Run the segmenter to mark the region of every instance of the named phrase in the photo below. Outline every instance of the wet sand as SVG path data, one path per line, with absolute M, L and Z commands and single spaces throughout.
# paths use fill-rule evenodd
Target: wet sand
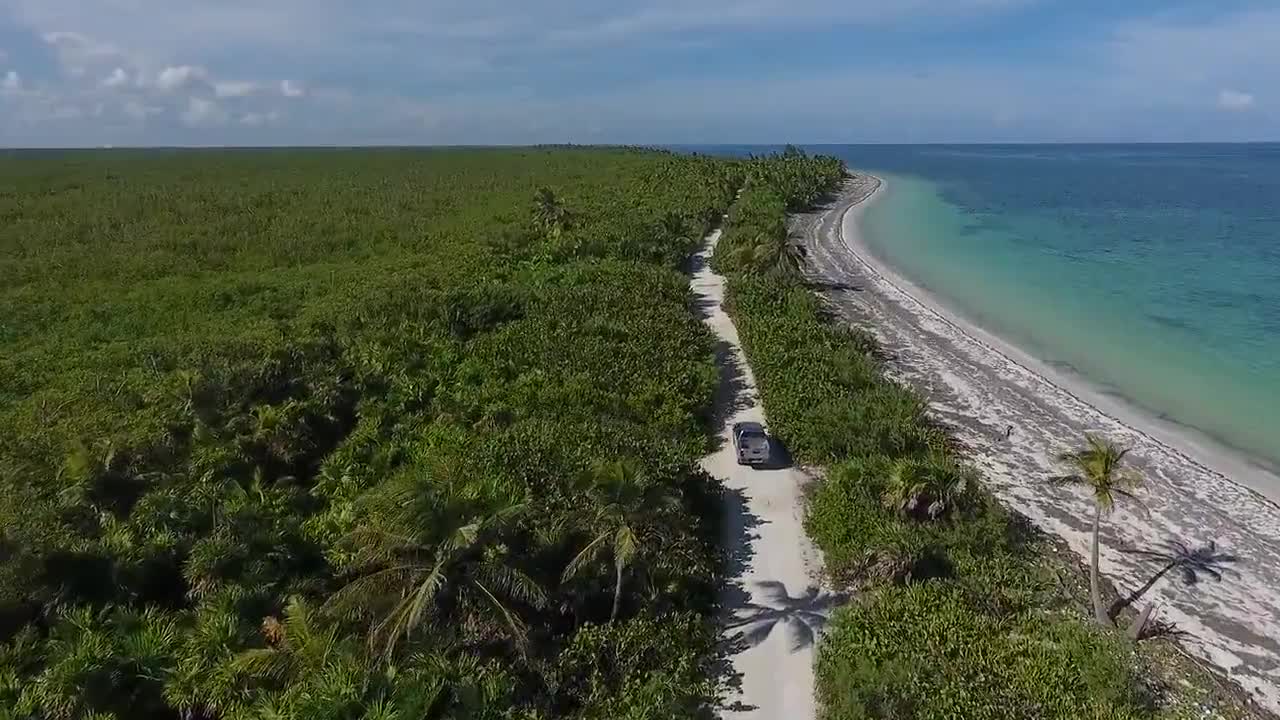
M 808 271 L 819 292 L 838 316 L 875 332 L 888 356 L 890 374 L 925 394 L 936 419 L 953 429 L 998 496 L 1045 531 L 1061 536 L 1081 557 L 1088 557 L 1091 501 L 1081 490 L 1050 485 L 1045 479 L 1064 470 L 1052 458 L 1080 443 L 1085 432 L 1099 433 L 1132 448 L 1130 458 L 1146 479 L 1140 505 L 1120 505 L 1103 527 L 1102 570 L 1124 595 L 1145 584 L 1164 564 L 1133 553 L 1137 550 L 1161 551 L 1174 542 L 1194 548 L 1215 542 L 1217 552 L 1236 556 L 1238 561 L 1221 565 L 1221 582 L 1203 573 L 1189 585 L 1177 571 L 1164 575 L 1139 603 L 1156 602 L 1156 616 L 1188 634 L 1181 642 L 1188 652 L 1220 668 L 1273 712 L 1280 711 L 1280 507 L 1258 490 L 1280 489 L 1280 479 L 1102 394 L 1063 369 L 1050 367 L 964 319 L 874 257 L 862 241 L 858 226 L 860 213 L 887 188 L 878 178 L 859 175 L 830 206 L 792 220 L 808 245 Z

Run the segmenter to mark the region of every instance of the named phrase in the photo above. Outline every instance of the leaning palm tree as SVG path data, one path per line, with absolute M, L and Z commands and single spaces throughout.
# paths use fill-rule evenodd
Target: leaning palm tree
M 499 627 L 521 651 L 526 644 L 526 626 L 514 604 L 543 608 L 547 596 L 534 580 L 515 565 L 502 536 L 527 507 L 502 489 L 470 484 L 464 487 L 449 483 L 393 481 L 375 500 L 367 522 L 348 537 L 355 554 L 347 565 L 358 576 L 328 600 L 324 608 L 345 617 L 372 616 L 369 644 L 389 660 L 398 644 L 426 621 L 450 622 L 464 630 L 491 630 Z
M 1107 625 L 1111 621 L 1101 599 L 1099 558 L 1099 535 L 1102 515 L 1112 512 L 1117 497 L 1137 500 L 1131 491 L 1142 483 L 1141 476 L 1130 470 L 1124 463 L 1129 450 L 1107 440 L 1090 434 L 1086 434 L 1086 447 L 1062 454 L 1057 459 L 1072 466 L 1075 473 L 1051 478 L 1054 483 L 1068 485 L 1081 485 L 1087 488 L 1092 495 L 1095 503 L 1092 532 L 1092 544 L 1090 570 L 1090 591 L 1095 618 L 1100 624 Z
M 646 550 L 646 546 L 661 537 L 662 531 L 657 515 L 662 509 L 673 507 L 678 501 L 667 487 L 646 481 L 633 461 L 622 461 L 600 462 L 580 478 L 580 486 L 593 501 L 591 511 L 580 528 L 590 533 L 591 539 L 569 563 L 562 574 L 562 582 L 566 582 L 606 558 L 611 559 L 614 573 L 614 590 L 610 621 L 615 620 L 619 614 L 625 573 Z

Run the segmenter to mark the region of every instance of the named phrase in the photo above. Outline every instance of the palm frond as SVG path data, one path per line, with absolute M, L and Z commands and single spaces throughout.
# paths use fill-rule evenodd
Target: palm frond
M 483 521 L 483 525 L 488 528 L 499 529 L 504 528 L 527 513 L 530 507 L 527 503 L 521 502 L 516 502 L 493 510 Z
M 444 566 L 442 562 L 437 564 L 427 576 L 419 584 L 411 596 L 413 601 L 409 607 L 408 624 L 410 629 L 416 627 L 420 622 L 423 616 L 431 610 L 434 601 L 445 582 Z
M 1060 455 L 1059 459 L 1071 465 L 1078 472 L 1052 479 L 1059 484 L 1082 484 L 1090 489 L 1097 505 L 1104 512 L 1110 512 L 1113 508 L 1117 497 L 1129 499 L 1134 495 L 1127 490 L 1141 486 L 1142 478 L 1123 464 L 1129 452 L 1129 448 L 1122 447 L 1098 435 L 1085 434 L 1086 447 Z
M 547 605 L 547 595 L 536 581 L 521 570 L 498 563 L 491 563 L 483 566 L 478 574 L 485 584 L 501 594 L 539 609 Z
M 609 538 L 607 533 L 600 533 L 578 553 L 566 566 L 561 577 L 561 582 L 564 583 L 581 573 L 584 568 L 596 560 Z
M 502 617 L 508 628 L 511 638 L 519 650 L 523 653 L 527 640 L 527 629 L 524 623 L 501 602 L 489 588 L 479 581 L 474 581 L 474 585 L 488 602 Z
M 630 525 L 624 524 L 616 530 L 613 546 L 613 552 L 615 565 L 620 568 L 624 568 L 631 564 L 638 551 L 638 543 L 635 533 Z
M 236 670 L 254 677 L 261 677 L 280 682 L 287 681 L 294 673 L 295 664 L 289 652 L 276 648 L 257 648 L 244 651 L 235 657 L 233 665 Z
M 381 647 L 384 659 L 389 661 L 400 641 L 411 634 L 419 625 L 425 616 L 434 611 L 434 598 L 444 583 L 444 575 L 441 566 L 437 566 L 431 573 L 418 584 L 414 591 L 405 595 L 393 609 L 371 628 L 369 644 L 372 651 Z
M 439 543 L 439 548 L 442 553 L 453 553 L 461 551 L 474 544 L 479 536 L 483 526 L 482 521 L 477 520 L 458 527 Z
M 1112 487 L 1111 492 L 1115 495 L 1131 501 L 1137 505 L 1139 509 L 1145 512 L 1145 505 L 1139 497 L 1134 493 L 1119 487 Z
M 345 539 L 346 543 L 356 549 L 352 564 L 358 566 L 369 566 L 393 561 L 403 553 L 424 550 L 423 546 L 410 536 L 373 527 L 363 526 L 348 533 Z
M 391 596 L 397 596 L 414 583 L 416 577 L 427 571 L 425 567 L 420 565 L 401 565 L 381 570 L 355 579 L 327 599 L 321 608 L 323 612 L 330 613 L 345 619 L 351 619 L 363 612 L 371 610 Z

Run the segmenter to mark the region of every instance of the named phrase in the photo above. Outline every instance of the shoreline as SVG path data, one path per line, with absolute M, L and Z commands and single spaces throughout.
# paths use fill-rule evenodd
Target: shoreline
M 935 314 L 973 342 L 985 345 L 988 350 L 1003 356 L 1058 391 L 1067 393 L 1136 433 L 1144 435 L 1171 453 L 1177 453 L 1223 480 L 1255 493 L 1259 499 L 1272 505 L 1280 515 L 1280 475 L 1262 459 L 1249 456 L 1247 451 L 1236 448 L 1192 425 L 1162 418 L 1119 392 L 1110 393 L 1080 373 L 1066 370 L 1038 357 L 949 306 L 935 294 L 908 279 L 865 242 L 860 225 L 862 215 L 889 190 L 889 183 L 879 176 L 865 174 L 876 181 L 877 186 L 870 194 L 845 209 L 841 224 L 840 239 L 854 256 L 883 281 Z M 852 234 L 844 229 L 852 224 Z M 1259 482 L 1264 477 L 1272 482 Z
M 870 328 L 890 357 L 886 364 L 891 377 L 916 389 L 929 401 L 930 414 L 943 422 L 968 449 L 969 458 L 998 497 L 1043 530 L 1064 539 L 1078 556 L 1088 557 L 1091 502 L 1077 491 L 1052 487 L 1043 480 L 1059 470 L 1052 458 L 1081 441 L 1084 431 L 1098 432 L 1133 448 L 1134 464 L 1147 480 L 1140 506 L 1119 506 L 1103 526 L 1102 570 L 1122 594 L 1145 583 L 1158 568 L 1133 553 L 1180 542 L 1192 548 L 1211 543 L 1241 560 L 1227 568 L 1222 581 L 1185 586 L 1169 577 L 1154 586 L 1141 601 L 1158 603 L 1157 616 L 1188 633 L 1180 642 L 1189 654 L 1213 664 L 1271 711 L 1280 711 L 1280 511 L 1274 499 L 1249 483 L 1231 479 L 1267 471 L 1230 459 L 1144 418 L 1142 413 L 1088 387 L 1086 378 L 1075 379 L 960 315 L 889 267 L 864 243 L 859 226 L 864 211 L 885 194 L 889 184 L 871 175 L 858 175 L 829 207 L 809 216 L 810 268 L 828 284 L 818 295 L 845 321 Z M 1000 437 L 1009 424 L 1016 428 L 1010 437 Z

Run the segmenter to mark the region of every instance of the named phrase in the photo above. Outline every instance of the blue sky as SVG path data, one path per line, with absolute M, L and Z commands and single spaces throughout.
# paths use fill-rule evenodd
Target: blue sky
M 692 143 L 1280 140 L 1280 3 L 1239 0 L 632 0 L 380 0 L 0 0 L 0 146 L 291 144 Z

